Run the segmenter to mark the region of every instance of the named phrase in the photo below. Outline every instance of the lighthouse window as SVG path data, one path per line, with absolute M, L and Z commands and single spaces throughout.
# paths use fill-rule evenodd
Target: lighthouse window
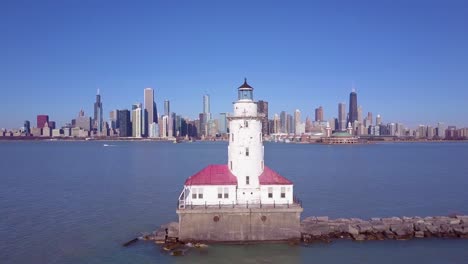
M 203 188 L 199 188 L 198 194 L 198 198 L 201 199 L 203 199 Z
M 198 189 L 194 188 L 192 194 L 192 199 L 196 199 L 197 197 L 197 190 Z
M 245 151 L 246 151 L 246 156 L 249 156 L 249 148 L 247 147 Z
M 218 187 L 218 199 L 222 199 L 223 195 L 222 191 L 222 187 Z
M 281 187 L 281 198 L 285 198 L 285 187 Z
M 231 171 L 233 166 L 232 165 L 232 161 L 230 161 L 230 169 Z
M 232 133 L 232 142 L 234 142 L 234 133 Z
M 224 188 L 224 198 L 227 199 L 229 198 L 229 189 L 228 188 Z
M 273 198 L 273 188 L 272 187 L 268 187 L 268 198 Z
M 250 184 L 250 180 L 249 176 L 246 176 L 246 185 L 249 185 Z
M 248 121 L 245 121 L 244 124 L 247 129 L 248 127 Z

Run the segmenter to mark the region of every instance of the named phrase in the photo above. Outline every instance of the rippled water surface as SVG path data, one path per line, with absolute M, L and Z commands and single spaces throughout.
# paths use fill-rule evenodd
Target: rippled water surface
M 154 230 L 157 226 L 177 219 L 175 212 L 176 201 L 184 181 L 189 176 L 211 163 L 227 163 L 227 143 L 185 143 L 179 144 L 143 142 L 96 142 L 0 142 L 0 263 L 251 263 L 468 263 L 468 240 L 447 240 L 441 239 L 402 241 L 357 242 L 341 241 L 304 247 L 279 244 L 241 246 L 218 245 L 204 250 L 193 250 L 183 257 L 169 257 L 152 243 L 139 242 L 128 248 L 121 247 L 122 243 L 142 232 Z M 294 182 L 296 194 L 304 201 L 304 217 L 312 215 L 327 215 L 331 217 L 422 216 L 458 213 L 468 214 L 468 143 L 405 143 L 346 146 L 283 144 L 266 143 L 266 164 Z

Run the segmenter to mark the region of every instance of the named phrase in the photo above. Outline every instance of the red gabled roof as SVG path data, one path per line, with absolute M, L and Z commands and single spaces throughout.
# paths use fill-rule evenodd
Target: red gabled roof
M 286 185 L 293 184 L 292 182 L 266 166 L 265 165 L 263 173 L 259 176 L 260 185 Z
M 237 185 L 237 179 L 229 170 L 227 165 L 222 165 L 216 164 L 218 165 L 210 165 L 206 167 L 197 173 L 188 178 L 185 182 L 185 185 Z
M 206 167 L 197 173 L 188 178 L 185 182 L 185 186 L 196 185 L 237 185 L 237 179 L 230 171 L 227 165 L 221 164 L 215 165 L 210 165 Z M 293 183 L 276 172 L 265 166 L 263 173 L 259 176 L 260 185 L 289 185 Z

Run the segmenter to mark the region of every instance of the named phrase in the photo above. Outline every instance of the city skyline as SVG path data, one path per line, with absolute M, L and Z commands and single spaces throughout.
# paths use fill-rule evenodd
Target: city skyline
M 231 102 L 234 94 L 231 88 L 241 77 L 247 77 L 256 87 L 256 99 L 268 100 L 270 116 L 285 110 L 290 113 L 299 108 L 303 117 L 313 118 L 315 108 L 322 106 L 327 120 L 335 116 L 336 102 L 348 102 L 347 96 L 355 84 L 364 113 L 371 112 L 382 115 L 385 121 L 401 122 L 410 127 L 441 122 L 458 126 L 467 126 L 468 77 L 464 74 L 468 71 L 468 35 L 466 11 L 468 3 L 444 3 L 442 13 L 438 4 L 425 2 L 397 3 L 303 3 L 286 6 L 289 12 L 283 12 L 284 5 L 277 3 L 225 3 L 212 5 L 207 3 L 188 3 L 182 6 L 171 3 L 142 2 L 128 10 L 115 3 L 82 3 L 40 4 L 32 1 L 26 6 L 13 2 L 4 4 L 5 15 L 0 17 L 1 24 L 8 25 L 2 35 L 7 41 L 0 43 L 2 58 L 0 64 L 2 95 L 0 103 L 0 128 L 16 128 L 26 120 L 33 121 L 37 114 L 49 114 L 51 119 L 62 125 L 83 108 L 88 115 L 93 116 L 89 98 L 93 97 L 97 88 L 101 90 L 105 118 L 110 109 L 129 109 L 132 102 L 141 101 L 141 88 L 154 87 L 157 104 L 163 110 L 163 99 L 170 99 L 172 108 L 182 115 L 195 119 L 200 108 L 197 98 L 206 93 L 211 95 L 211 113 L 229 112 L 225 102 Z M 176 22 L 167 23 L 167 17 L 180 17 Z M 105 7 L 107 16 L 101 16 L 100 10 Z

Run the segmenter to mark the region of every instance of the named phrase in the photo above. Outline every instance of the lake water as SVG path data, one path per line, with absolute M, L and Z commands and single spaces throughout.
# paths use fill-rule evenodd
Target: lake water
M 316 244 L 309 246 L 291 246 L 280 244 L 237 246 L 211 246 L 205 250 L 193 250 L 183 257 L 168 256 L 152 243 L 141 242 L 124 249 L 121 244 L 143 232 L 148 232 L 168 222 L 177 220 L 176 201 L 186 178 L 211 163 L 227 163 L 227 144 L 223 142 L 185 143 L 180 144 L 143 142 L 96 142 L 0 142 L 0 263 L 468 263 L 468 240 L 431 239 L 427 240 L 365 242 L 337 241 L 330 244 Z M 303 217 L 325 215 L 332 217 L 371 217 L 449 215 L 453 213 L 468 214 L 468 143 L 402 143 L 344 146 L 286 144 L 265 143 L 266 164 L 294 182 L 296 195 L 304 201 Z

